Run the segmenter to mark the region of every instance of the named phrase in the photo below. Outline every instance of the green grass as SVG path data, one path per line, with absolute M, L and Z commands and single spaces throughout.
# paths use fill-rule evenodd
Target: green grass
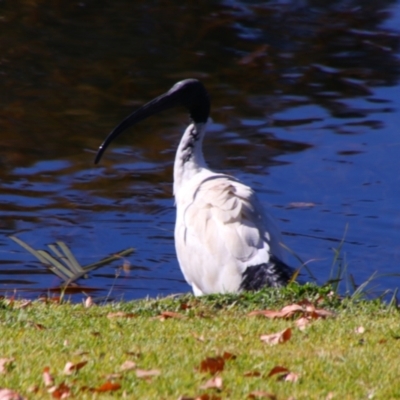
M 36 301 L 24 308 L 18 308 L 21 302 L 4 299 L 0 304 L 0 358 L 14 358 L 0 377 L 0 387 L 12 388 L 28 398 L 52 398 L 42 379 L 43 369 L 48 365 L 57 385 L 64 383 L 71 388 L 71 397 L 82 399 L 102 398 L 177 399 L 183 395 L 194 398 L 207 393 L 203 398 L 246 399 L 253 391 L 264 391 L 274 394 L 277 399 L 324 399 L 331 395 L 333 399 L 388 399 L 400 397 L 400 327 L 397 307 L 384 305 L 381 301 L 341 300 L 331 293 L 329 287 L 319 288 L 310 284 L 303 286 L 291 284 L 287 288 L 235 295 L 211 296 L 198 299 L 190 295 L 132 302 L 124 302 L 87 308 L 80 304 L 44 302 Z M 314 320 L 303 332 L 295 327 L 295 320 L 273 319 L 247 316 L 254 309 L 275 309 L 305 299 L 312 302 L 318 307 L 335 311 L 336 317 Z M 237 358 L 225 361 L 224 369 L 217 374 L 223 378 L 222 390 L 200 388 L 212 375 L 199 371 L 200 363 L 208 357 L 222 356 L 224 352 L 232 353 Z M 292 338 L 284 343 L 273 347 L 260 341 L 261 335 L 279 332 L 288 327 L 292 327 Z M 121 365 L 128 360 L 134 361 L 142 370 L 159 370 L 160 374 L 149 379 L 137 378 L 135 370 L 121 372 Z M 278 376 L 267 377 L 270 370 L 278 364 L 299 375 L 298 382 L 279 381 Z M 99 393 L 92 391 L 109 380 L 111 374 L 118 374 L 112 381 L 121 384 L 120 390 Z M 62 372 L 68 361 L 75 363 L 88 361 L 80 370 L 68 376 Z M 165 311 L 177 312 L 185 317 L 161 320 L 158 316 Z M 109 318 L 109 313 L 130 313 L 122 317 Z M 244 373 L 258 371 L 260 376 L 246 377 Z M 355 333 L 358 327 L 364 327 L 365 333 Z

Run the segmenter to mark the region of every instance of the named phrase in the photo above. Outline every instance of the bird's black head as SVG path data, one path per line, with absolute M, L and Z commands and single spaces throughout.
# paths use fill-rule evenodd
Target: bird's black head
M 99 148 L 95 161 L 97 165 L 102 155 L 112 140 L 129 127 L 150 116 L 165 110 L 179 105 L 183 106 L 188 110 L 192 120 L 196 123 L 206 123 L 210 113 L 210 101 L 208 93 L 202 83 L 195 79 L 187 79 L 177 83 L 166 93 L 154 99 L 134 112 L 120 123 L 108 136 Z
M 175 92 L 179 98 L 180 103 L 187 108 L 193 121 L 197 123 L 206 123 L 210 113 L 210 102 L 209 95 L 202 83 L 196 79 L 186 79 L 175 84 L 166 94 L 174 96 Z

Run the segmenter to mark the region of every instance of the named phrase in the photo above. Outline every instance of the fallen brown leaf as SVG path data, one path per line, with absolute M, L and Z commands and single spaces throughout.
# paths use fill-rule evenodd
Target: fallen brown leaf
M 192 306 L 186 303 L 181 303 L 180 305 L 180 309 L 182 310 L 186 310 L 192 308 Z
M 292 317 L 295 313 L 300 312 L 304 312 L 303 307 L 297 304 L 293 304 L 284 307 L 280 310 L 279 311 L 275 310 L 260 310 L 254 311 L 249 313 L 248 316 L 251 316 L 262 315 L 268 318 L 274 319 L 275 318 L 284 318 L 286 319 Z
M 84 307 L 87 308 L 89 308 L 93 306 L 95 303 L 94 304 L 93 300 L 91 296 L 89 296 L 85 299 L 84 303 Z
M 330 317 L 336 315 L 332 312 L 327 310 L 321 309 L 316 309 L 314 305 L 307 300 L 305 300 L 297 304 L 292 304 L 284 307 L 280 310 L 258 310 L 250 312 L 247 316 L 254 316 L 261 315 L 272 319 L 277 318 L 281 318 L 288 319 L 299 313 L 304 317 L 313 319 Z
M 133 351 L 125 351 L 125 354 L 138 358 L 140 358 L 142 355 L 143 354 L 139 351 L 131 350 Z
M 28 387 L 27 390 L 28 393 L 32 393 L 34 394 L 38 393 L 40 388 L 39 387 L 38 385 L 32 385 Z
M 16 360 L 13 358 L 0 358 L 0 374 L 4 374 L 8 371 L 10 364 L 11 364 Z
M 206 393 L 196 397 L 194 400 L 221 400 L 221 397 L 214 395 L 206 394 Z
M 269 392 L 261 391 L 252 391 L 248 396 L 249 399 L 268 398 L 267 399 L 275 400 L 277 399 L 276 395 L 273 394 Z
M 121 384 L 117 382 L 113 382 L 108 381 L 103 384 L 103 385 L 93 390 L 96 392 L 100 392 L 115 391 L 120 389 L 121 388 Z
M 280 311 L 272 310 L 256 310 L 249 313 L 248 312 L 248 316 L 257 316 L 259 315 L 264 316 L 268 318 L 274 319 L 275 318 L 279 318 L 281 317 L 281 313 Z
M 225 361 L 223 357 L 219 356 L 215 357 L 208 357 L 202 361 L 199 368 L 200 372 L 208 372 L 213 375 L 223 370 L 224 368 Z
M 245 373 L 242 375 L 245 377 L 260 377 L 261 375 L 262 374 L 258 371 L 249 371 Z
M 45 387 L 49 387 L 54 385 L 54 379 L 52 375 L 50 373 L 50 369 L 49 367 L 45 367 L 43 370 L 43 374 L 42 375 Z
M 18 393 L 10 389 L 4 388 L 0 388 L 0 400 L 25 400 L 27 399 Z
M 64 368 L 64 371 L 63 371 L 65 375 L 71 375 L 75 372 L 80 370 L 82 368 L 87 364 L 87 361 L 83 361 L 75 364 L 71 362 L 67 362 L 67 363 Z
M 47 328 L 43 325 L 39 323 L 37 323 L 33 321 L 28 321 L 29 324 L 35 328 L 39 330 L 43 330 Z
M 284 381 L 291 382 L 297 382 L 299 378 L 299 374 L 293 373 L 294 372 L 290 372 L 284 377 Z
M 120 368 L 122 371 L 126 371 L 135 369 L 136 367 L 136 363 L 132 361 L 128 360 L 122 364 Z
M 277 374 L 281 374 L 283 373 L 288 374 L 290 370 L 285 367 L 279 366 L 275 366 L 275 367 L 271 369 L 271 370 L 267 376 L 270 377 Z
M 225 352 L 222 354 L 222 358 L 226 361 L 233 360 L 237 358 L 236 355 L 233 354 L 228 352 Z
M 51 393 L 52 397 L 56 399 L 64 399 L 68 398 L 71 394 L 71 390 L 70 389 L 65 383 L 61 383 L 60 385 L 56 386 L 53 387 L 48 390 L 49 393 Z
M 160 375 L 160 370 L 155 370 L 157 369 L 152 370 L 148 370 L 136 369 L 136 376 L 139 378 L 145 378 L 143 379 L 154 377 Z
M 315 309 L 312 315 L 313 315 L 313 318 L 323 318 L 332 317 L 336 315 L 335 313 L 327 310 L 321 309 Z
M 288 328 L 280 332 L 273 334 L 266 335 L 262 335 L 260 338 L 262 341 L 271 345 L 275 345 L 279 344 L 284 343 L 290 339 L 291 337 L 291 328 Z
M 305 317 L 301 317 L 295 321 L 295 325 L 301 330 L 303 331 L 310 323 L 311 322 L 309 318 Z
M 300 312 L 300 313 L 304 311 L 302 306 L 298 304 L 292 304 L 287 306 L 286 306 L 281 309 L 282 318 L 287 318 L 287 319 Z
M 156 317 L 156 318 L 160 320 L 161 321 L 172 318 L 177 319 L 181 319 L 186 317 L 182 314 L 175 312 L 169 311 L 165 311 Z
M 206 390 L 207 389 L 213 389 L 222 390 L 222 388 L 223 382 L 221 377 L 219 376 L 215 376 L 207 381 L 204 385 L 200 386 L 200 389 Z

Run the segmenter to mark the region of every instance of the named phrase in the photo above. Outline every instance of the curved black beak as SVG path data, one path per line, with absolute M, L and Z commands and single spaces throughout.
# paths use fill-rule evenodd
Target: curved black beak
M 134 112 L 126 118 L 111 132 L 100 146 L 95 159 L 95 165 L 99 162 L 103 154 L 110 143 L 126 129 L 143 120 L 153 115 L 173 107 L 180 105 L 185 106 L 188 110 L 193 121 L 197 123 L 205 123 L 209 117 L 210 109 L 210 103 L 208 94 L 205 88 L 201 82 L 195 79 L 187 79 L 177 83 L 166 93 L 154 99 Z

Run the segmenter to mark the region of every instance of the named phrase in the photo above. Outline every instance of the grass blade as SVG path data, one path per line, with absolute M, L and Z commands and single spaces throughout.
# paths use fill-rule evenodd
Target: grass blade
M 120 259 L 120 258 L 133 252 L 134 250 L 133 248 L 129 248 L 127 249 L 122 251 L 99 261 L 88 265 L 83 267 L 81 272 L 76 274 L 68 280 L 66 281 L 65 285 L 67 286 L 73 282 L 74 281 L 82 277 L 92 270 L 93 270 L 99 267 L 104 264 Z
M 101 260 L 83 267 L 84 272 L 88 272 L 97 267 L 104 264 L 120 259 L 120 258 L 130 254 L 136 250 L 133 248 L 129 248 L 125 250 L 124 250 L 105 258 Z
M 55 255 L 60 261 L 64 262 L 68 269 L 69 269 L 72 271 L 74 271 L 73 265 L 70 262 L 66 257 L 65 255 L 64 255 L 60 252 L 55 244 L 49 244 L 48 246 L 49 248 Z
M 34 249 L 26 243 L 20 239 L 14 236 L 9 236 L 9 238 L 18 244 L 30 253 L 35 256 L 38 260 L 44 264 L 48 264 L 47 260 L 43 257 Z
M 79 273 L 85 272 L 78 262 L 75 257 L 69 249 L 64 242 L 59 241 L 57 242 L 56 242 L 63 252 L 67 258 L 69 262 L 72 266 L 73 271 L 79 274 Z
M 312 272 L 308 266 L 308 263 L 315 261 L 314 259 L 304 262 L 294 251 L 284 244 L 280 242 L 281 247 L 282 247 L 286 250 L 301 263 L 300 267 L 296 269 L 296 272 L 294 273 L 294 277 L 292 281 L 296 280 L 302 268 L 304 267 L 312 280 L 317 283 L 317 279 Z
M 362 298 L 366 293 L 364 289 L 376 278 L 377 272 L 375 271 L 368 279 L 357 287 L 357 288 L 351 296 L 352 299 Z
M 38 253 L 46 259 L 46 264 L 50 264 L 59 271 L 60 271 L 70 279 L 74 276 L 73 272 L 67 268 L 56 259 L 49 254 L 49 253 L 44 250 L 38 250 Z

